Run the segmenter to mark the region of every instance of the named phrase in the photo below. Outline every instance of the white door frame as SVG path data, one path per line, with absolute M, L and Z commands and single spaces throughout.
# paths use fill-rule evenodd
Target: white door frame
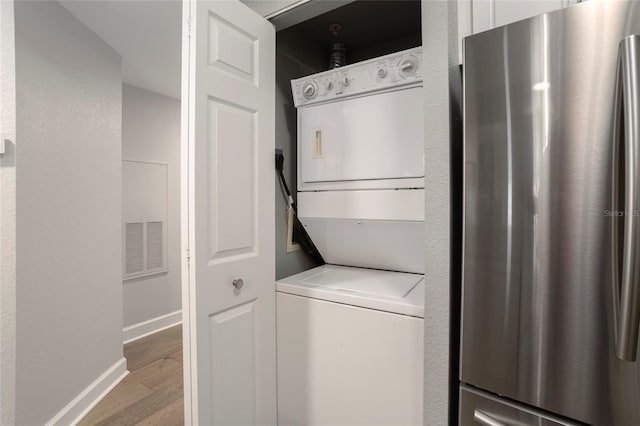
M 190 85 L 194 79 L 195 61 L 190 52 L 190 32 L 191 0 L 183 0 L 182 15 L 182 40 L 181 91 L 183 95 L 181 99 L 181 146 L 180 150 L 181 178 L 180 190 L 181 206 L 181 285 L 182 315 L 183 365 L 184 425 L 193 425 L 193 409 L 192 388 L 197 383 L 192 383 L 191 377 L 192 369 L 192 330 L 195 325 L 192 319 L 192 290 L 190 284 L 190 267 L 189 242 L 191 238 L 189 222 L 192 209 L 191 202 L 189 178 L 188 170 L 192 167 L 189 154 L 189 134 L 193 132 L 193 121 L 189 115 L 189 111 L 183 104 L 189 100 L 184 98 L 184 94 L 188 94 Z

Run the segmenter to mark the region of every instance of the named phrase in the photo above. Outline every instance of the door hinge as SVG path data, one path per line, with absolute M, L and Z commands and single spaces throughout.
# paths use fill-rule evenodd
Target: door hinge
M 187 18 L 187 35 L 189 39 L 191 36 L 191 18 Z
M 4 134 L 0 133 L 0 155 L 1 155 L 5 154 L 7 149 L 6 146 L 11 143 L 11 138 L 10 140 L 8 136 L 6 138 Z
M 190 250 L 188 249 L 186 249 L 186 254 L 187 268 L 190 268 L 190 261 L 191 259 L 190 254 Z

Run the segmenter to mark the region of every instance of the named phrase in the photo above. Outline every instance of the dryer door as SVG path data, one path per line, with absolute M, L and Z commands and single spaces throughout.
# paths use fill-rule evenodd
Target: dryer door
M 424 176 L 424 130 L 421 86 L 343 100 L 335 102 L 299 108 L 298 144 L 300 177 L 303 183 L 310 183 L 413 178 L 420 178 Z

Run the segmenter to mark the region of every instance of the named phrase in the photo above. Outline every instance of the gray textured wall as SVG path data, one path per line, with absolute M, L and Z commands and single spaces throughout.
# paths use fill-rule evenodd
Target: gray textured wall
M 277 149 L 282 149 L 285 158 L 284 173 L 290 189 L 295 195 L 297 184 L 296 176 L 297 140 L 297 113 L 293 103 L 290 84 L 290 80 L 321 71 L 320 64 L 323 55 L 316 55 L 303 47 L 305 45 L 297 45 L 296 40 L 284 39 L 278 36 L 277 40 L 276 63 L 276 137 L 275 144 Z M 286 254 L 286 200 L 276 176 L 275 212 L 276 252 L 276 278 L 280 279 L 314 267 L 316 263 L 303 252 L 299 251 Z
M 103 373 L 122 358 L 121 157 L 122 78 L 120 56 L 56 2 L 15 2 L 16 36 L 16 62 L 17 138 L 16 147 L 17 209 L 17 300 L 16 425 L 34 425 L 46 423 Z
M 424 425 L 445 425 L 449 423 L 449 385 L 456 385 L 450 378 L 451 365 L 450 350 L 456 351 L 456 343 L 450 341 L 450 317 L 453 300 L 450 294 L 452 272 L 451 243 L 451 203 L 452 199 L 451 184 L 451 142 L 456 132 L 451 129 L 460 124 L 452 121 L 450 111 L 456 107 L 455 97 L 459 95 L 460 86 L 455 76 L 458 71 L 457 32 L 457 6 L 455 1 L 429 0 L 422 2 L 422 36 L 424 51 L 425 147 L 425 200 L 426 263 L 425 274 L 426 287 L 425 298 L 425 356 Z

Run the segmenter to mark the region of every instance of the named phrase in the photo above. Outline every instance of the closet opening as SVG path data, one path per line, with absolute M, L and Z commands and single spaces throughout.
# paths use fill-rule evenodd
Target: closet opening
M 419 1 L 355 1 L 276 32 L 276 151 L 284 157 L 283 172 L 297 207 L 297 218 L 317 249 L 320 257 L 303 250 L 289 251 L 292 214 L 285 189 L 276 180 L 276 296 L 278 419 L 286 424 L 422 424 L 423 408 L 424 264 L 424 142 L 422 74 L 421 5 Z

